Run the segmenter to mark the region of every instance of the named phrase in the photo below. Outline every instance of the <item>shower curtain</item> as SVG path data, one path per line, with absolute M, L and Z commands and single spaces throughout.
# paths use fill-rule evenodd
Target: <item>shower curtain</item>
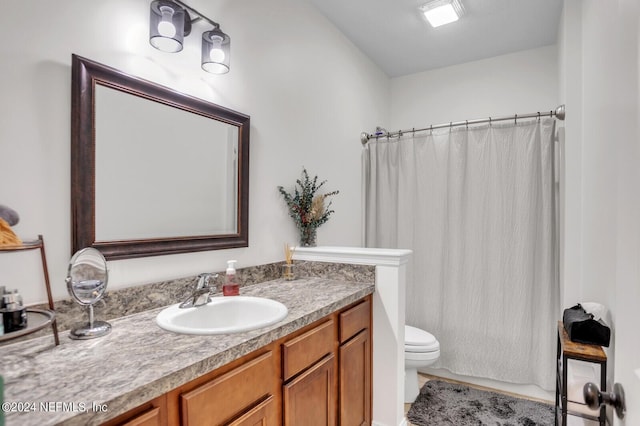
M 549 391 L 554 388 L 557 319 L 559 315 L 559 290 L 556 230 L 556 203 L 554 173 L 554 147 L 555 119 L 539 119 L 512 123 L 443 129 L 369 141 L 363 151 L 366 247 L 407 248 L 414 251 L 407 271 L 407 292 L 406 323 L 429 331 L 440 341 L 441 359 L 434 367 L 444 368 L 454 373 L 515 383 L 536 384 Z

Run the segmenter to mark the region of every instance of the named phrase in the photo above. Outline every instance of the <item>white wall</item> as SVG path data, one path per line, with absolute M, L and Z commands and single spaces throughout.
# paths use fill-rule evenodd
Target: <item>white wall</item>
M 2 68 L 0 115 L 0 203 L 18 210 L 22 221 L 13 229 L 25 240 L 43 234 L 45 239 L 54 298 L 66 297 L 64 279 L 70 253 L 70 106 L 71 54 L 76 54 L 242 112 L 251 115 L 249 248 L 136 259 L 109 262 L 110 289 L 222 269 L 227 259 L 236 258 L 240 267 L 282 260 L 282 243 L 297 243 L 295 228 L 276 189 L 277 184 L 292 188 L 304 165 L 311 173 L 328 180 L 327 189 L 339 189 L 341 193 L 333 199 L 336 213 L 319 229 L 318 244 L 361 245 L 360 132 L 388 119 L 389 79 L 307 3 L 294 0 L 190 1 L 190 5 L 217 21 L 232 40 L 231 73 L 221 76 L 208 75 L 199 68 L 199 33 L 208 29 L 202 22 L 195 25 L 182 53 L 170 54 L 155 50 L 148 43 L 149 1 L 113 0 L 106 2 L 63 0 L 55 3 L 27 0 L 6 4 L 0 22 Z M 0 255 L 0 285 L 21 289 L 28 304 L 45 300 L 38 254 L 15 253 Z
M 391 85 L 391 118 L 388 130 L 396 130 L 425 127 L 431 124 L 435 124 L 494 116 L 501 116 L 551 110 L 558 106 L 557 52 L 555 46 L 549 46 L 433 70 L 393 79 Z
M 567 106 L 566 135 L 566 178 L 567 191 L 565 241 L 565 304 L 572 302 L 567 296 L 572 294 L 579 301 L 596 301 L 607 305 L 611 311 L 612 345 L 608 352 L 611 381 L 623 383 L 626 392 L 628 412 L 624 423 L 615 419 L 615 424 L 640 425 L 640 379 L 633 372 L 640 367 L 638 331 L 640 327 L 637 304 L 640 298 L 640 231 L 638 220 L 640 216 L 640 130 L 640 76 L 639 72 L 640 46 L 640 7 L 635 0 L 590 1 L 566 0 L 560 39 L 563 65 L 560 69 L 561 95 Z

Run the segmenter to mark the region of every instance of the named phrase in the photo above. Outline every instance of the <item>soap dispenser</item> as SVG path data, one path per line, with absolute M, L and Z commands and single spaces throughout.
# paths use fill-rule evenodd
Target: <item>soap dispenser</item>
M 227 262 L 227 266 L 225 278 L 225 282 L 223 286 L 223 296 L 235 296 L 239 295 L 239 285 L 236 279 L 236 273 L 235 266 L 236 260 L 230 260 Z

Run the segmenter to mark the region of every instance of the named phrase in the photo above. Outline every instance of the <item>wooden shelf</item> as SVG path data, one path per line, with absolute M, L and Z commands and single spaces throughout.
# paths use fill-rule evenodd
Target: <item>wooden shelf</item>
M 27 313 L 28 317 L 27 321 L 28 325 L 25 329 L 7 333 L 0 337 L 0 343 L 33 333 L 40 330 L 49 325 L 52 327 L 55 343 L 59 346 L 59 339 L 51 290 L 47 264 L 44 241 L 42 235 L 39 235 L 37 240 L 25 241 L 20 245 L 8 246 L 0 246 L 0 252 L 15 252 L 39 249 L 41 257 L 44 278 L 48 301 L 49 310 L 32 309 L 28 308 Z
M 42 240 L 35 240 L 31 241 L 25 241 L 20 245 L 10 245 L 0 246 L 0 251 L 10 252 L 15 251 L 31 250 L 41 248 L 43 243 Z
M 560 341 L 561 349 L 568 357 L 588 361 L 602 362 L 607 360 L 607 356 L 601 346 L 580 343 L 571 341 L 565 329 L 562 321 L 558 321 L 558 334 Z

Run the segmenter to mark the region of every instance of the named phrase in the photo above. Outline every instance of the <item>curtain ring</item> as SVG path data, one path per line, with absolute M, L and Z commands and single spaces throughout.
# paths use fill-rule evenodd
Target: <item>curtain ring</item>
M 517 114 L 515 114 L 514 119 L 514 124 L 517 124 Z
M 465 120 L 465 126 L 468 130 L 468 120 Z
M 416 127 L 412 128 L 412 131 L 414 137 L 415 135 L 415 128 Z
M 432 134 L 433 129 L 433 125 L 430 125 L 430 134 Z
M 492 126 L 492 117 L 489 117 L 489 125 Z
M 541 115 L 541 114 L 539 111 L 537 114 L 537 120 L 540 121 Z

